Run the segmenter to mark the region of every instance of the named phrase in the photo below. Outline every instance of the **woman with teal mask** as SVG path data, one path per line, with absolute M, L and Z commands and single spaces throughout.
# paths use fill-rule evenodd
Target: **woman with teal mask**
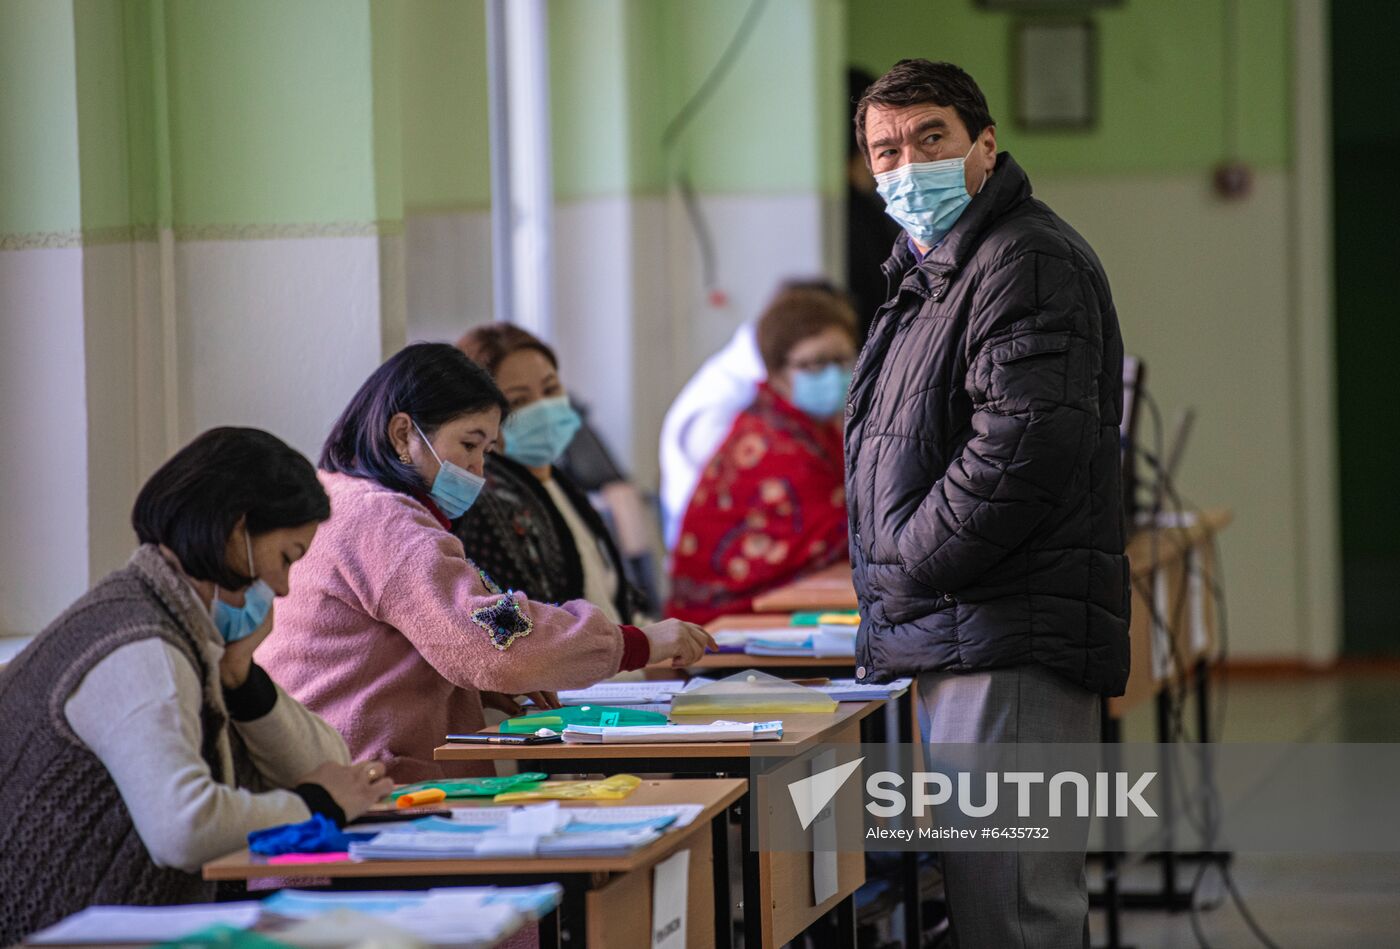
M 203 864 L 246 846 L 248 833 L 321 815 L 343 825 L 392 789 L 381 761 L 352 764 L 345 742 L 334 730 L 281 690 L 252 658 L 272 630 L 273 599 L 296 587 L 290 566 L 304 556 L 331 509 L 310 462 L 274 436 L 254 429 L 223 428 L 205 432 L 153 474 L 137 496 L 131 520 L 140 544 L 125 567 L 103 578 L 0 672 L 0 941 L 6 945 L 91 904 L 182 904 L 214 899 L 214 888 L 198 875 Z
M 617 622 L 631 622 L 641 607 L 641 595 L 628 584 L 617 542 L 585 492 L 558 467 L 558 460 L 581 427 L 580 415 L 572 406 L 561 379 L 556 354 L 543 340 L 512 324 L 492 323 L 474 328 L 458 342 L 458 348 L 489 372 L 509 402 L 510 416 L 502 427 L 500 450 L 488 460 L 485 471 L 489 487 L 486 499 L 454 526 L 470 557 L 503 582 L 550 602 L 583 598 L 596 605 Z
M 847 302 L 837 294 L 817 289 L 795 289 L 779 294 L 758 321 L 754 335 L 768 375 L 753 403 L 738 416 L 730 432 L 704 470 L 683 519 L 672 563 L 672 591 L 667 613 L 701 624 L 721 615 L 751 612 L 755 596 L 846 557 L 847 544 L 841 421 L 855 356 L 856 316 Z
M 376 370 L 353 397 L 322 448 L 320 480 L 331 500 L 331 515 L 319 532 L 316 548 L 298 565 L 298 584 L 278 607 L 275 634 L 262 659 L 289 691 L 341 731 L 353 752 L 383 761 L 398 782 L 474 776 L 490 765 L 434 762 L 433 751 L 446 734 L 481 730 L 486 707 L 515 711 L 517 697 L 528 694 L 538 705 L 556 705 L 552 690 L 578 688 L 653 663 L 693 664 L 714 641 L 697 626 L 671 621 L 637 627 L 621 624 L 595 605 L 579 599 L 552 605 L 471 560 L 451 526 L 488 498 L 483 466 L 509 425 L 506 400 L 486 372 L 451 345 L 424 343 L 405 347 Z M 560 437 L 544 431 L 541 441 Z

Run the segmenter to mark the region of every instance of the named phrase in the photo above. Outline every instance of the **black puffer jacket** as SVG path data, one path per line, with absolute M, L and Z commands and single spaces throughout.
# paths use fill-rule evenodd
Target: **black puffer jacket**
M 1008 153 L 1002 153 L 992 175 L 943 242 L 918 263 L 903 236 L 884 269 L 891 289 L 857 362 L 847 409 L 847 482 L 852 561 L 862 618 L 857 647 L 858 677 L 880 680 L 921 671 L 969 671 L 1038 663 L 1097 693 L 1121 695 L 1127 680 L 1129 592 L 1121 503 L 1122 340 L 1106 277 L 1089 244 L 1031 194 L 1029 179 Z

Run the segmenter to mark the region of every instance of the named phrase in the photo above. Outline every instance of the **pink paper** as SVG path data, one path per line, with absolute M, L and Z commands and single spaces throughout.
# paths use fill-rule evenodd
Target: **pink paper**
M 267 863 L 271 865 L 299 865 L 329 863 L 348 861 L 350 857 L 348 852 L 329 852 L 327 853 L 291 853 L 272 856 L 267 859 Z

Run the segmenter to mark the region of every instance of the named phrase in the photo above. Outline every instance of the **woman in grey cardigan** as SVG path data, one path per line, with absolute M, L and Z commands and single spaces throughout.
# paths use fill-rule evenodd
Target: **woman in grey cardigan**
M 304 554 L 330 506 L 309 462 L 274 436 L 257 430 L 224 428 L 208 431 L 174 456 L 142 488 L 132 515 L 140 545 L 124 568 L 106 577 L 49 626 L 0 675 L 0 939 L 5 946 L 90 904 L 177 904 L 212 899 L 212 888 L 198 876 L 202 863 L 244 846 L 248 832 L 324 814 L 339 823 L 359 815 L 391 788 L 378 762 L 351 764 L 345 743 L 329 726 L 279 689 L 252 660 L 253 651 L 269 632 L 273 596 L 287 594 L 290 565 Z

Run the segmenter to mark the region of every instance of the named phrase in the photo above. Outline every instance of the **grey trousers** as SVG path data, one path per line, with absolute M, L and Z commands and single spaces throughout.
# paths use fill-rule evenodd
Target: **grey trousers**
M 941 859 L 954 942 L 961 949 L 1078 949 L 1088 946 L 1088 901 L 1084 853 L 999 852 L 995 853 L 943 852 Z M 921 724 L 929 744 L 996 742 L 1100 742 L 1100 697 L 1040 667 L 1028 666 L 966 674 L 924 673 L 917 677 Z

